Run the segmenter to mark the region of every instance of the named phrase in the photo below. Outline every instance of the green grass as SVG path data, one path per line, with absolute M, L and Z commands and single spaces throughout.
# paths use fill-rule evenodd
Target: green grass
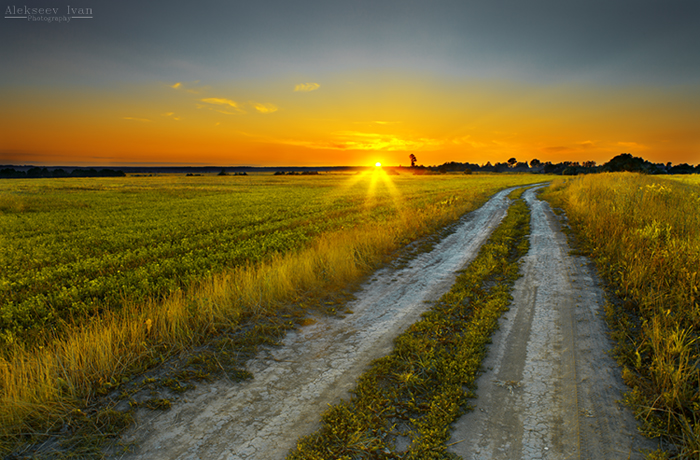
M 395 348 L 391 354 L 374 362 L 369 370 L 359 378 L 351 399 L 331 407 L 322 417 L 322 427 L 315 433 L 300 440 L 295 450 L 288 455 L 288 460 L 345 459 L 440 459 L 457 458 L 446 451 L 450 424 L 469 408 L 468 399 L 473 396 L 474 383 L 492 333 L 497 327 L 499 318 L 511 301 L 510 291 L 519 274 L 519 259 L 528 252 L 529 212 L 523 200 L 517 200 L 511 207 L 506 218 L 482 248 L 477 258 L 458 277 L 452 288 L 417 322 L 395 340 Z M 411 442 L 406 451 L 396 449 L 399 437 Z M 521 189 L 513 197 L 519 196 Z
M 400 218 L 437 207 L 461 207 L 468 209 L 507 183 L 524 183 L 532 177 L 502 178 L 497 176 L 477 178 L 447 177 L 415 178 L 411 176 L 392 177 L 391 183 L 371 174 L 360 176 L 341 175 L 308 177 L 251 176 L 245 177 L 182 177 L 27 180 L 4 181 L 0 199 L 0 226 L 3 230 L 0 254 L 0 344 L 8 345 L 17 342 L 42 343 L 63 330 L 66 324 L 118 309 L 125 303 L 163 297 L 211 275 L 236 267 L 268 261 L 276 255 L 303 248 L 321 234 Z

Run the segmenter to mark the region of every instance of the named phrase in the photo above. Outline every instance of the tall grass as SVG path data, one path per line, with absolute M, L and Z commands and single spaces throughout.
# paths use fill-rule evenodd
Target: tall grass
M 218 275 L 186 292 L 178 291 L 163 301 L 128 306 L 118 315 L 101 317 L 73 329 L 67 338 L 40 349 L 28 349 L 18 346 L 9 353 L 10 359 L 0 359 L 0 386 L 3 392 L 0 404 L 0 425 L 3 430 L 25 423 L 25 431 L 36 430 L 36 422 L 44 418 L 47 413 L 71 411 L 79 399 L 91 396 L 100 385 L 121 379 L 141 363 L 145 364 L 162 353 L 163 347 L 173 350 L 199 343 L 209 334 L 235 326 L 243 313 L 272 313 L 275 303 L 291 300 L 298 292 L 327 289 L 356 279 L 394 247 L 394 235 L 382 227 L 360 231 L 356 230 L 322 237 L 312 246 L 298 253 L 279 256 L 268 262 L 255 266 L 243 267 Z
M 618 343 L 617 352 L 623 367 L 623 377 L 632 389 L 626 398 L 643 424 L 644 433 L 652 437 L 664 437 L 678 446 L 670 453 L 680 458 L 697 458 L 700 453 L 700 368 L 700 294 L 698 290 L 700 282 L 700 189 L 698 182 L 684 182 L 670 178 L 623 173 L 586 176 L 555 181 L 544 196 L 554 205 L 563 208 L 584 250 L 595 259 L 599 272 L 609 283 L 619 302 L 609 305 L 607 311 Z
M 477 189 L 464 190 L 462 199 L 448 206 L 443 203 L 404 210 L 393 218 L 382 221 L 373 220 L 364 225 L 323 234 L 301 249 L 274 256 L 263 262 L 237 267 L 210 277 L 186 289 L 177 290 L 164 299 L 125 304 L 119 312 L 105 312 L 83 323 L 74 325 L 41 348 L 15 344 L 0 356 L 0 454 L 8 452 L 21 434 L 33 435 L 58 429 L 65 419 L 93 400 L 100 388 L 115 388 L 131 375 L 156 364 L 174 352 L 202 343 L 214 334 L 240 326 L 242 319 L 256 314 L 274 315 L 279 305 L 293 301 L 303 295 L 324 293 L 357 280 L 406 242 L 439 229 L 482 204 L 490 194 L 509 183 L 534 182 L 532 178 L 511 177 L 504 182 L 498 179 Z

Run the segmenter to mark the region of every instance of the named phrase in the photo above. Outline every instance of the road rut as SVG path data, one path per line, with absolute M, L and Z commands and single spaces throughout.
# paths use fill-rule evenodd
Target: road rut
M 531 247 L 522 264 L 523 277 L 516 282 L 510 311 L 503 316 L 484 363 L 485 373 L 478 378 L 476 408 L 454 424 L 450 450 L 467 460 L 560 459 L 641 459 L 640 449 L 653 449 L 657 446 L 637 432 L 636 423 L 630 411 L 618 402 L 626 388 L 621 379 L 618 366 L 608 355 L 611 345 L 601 313 L 605 295 L 587 258 L 569 255 L 570 249 L 557 219 L 547 203 L 538 200 L 533 188 L 523 194 L 531 210 Z

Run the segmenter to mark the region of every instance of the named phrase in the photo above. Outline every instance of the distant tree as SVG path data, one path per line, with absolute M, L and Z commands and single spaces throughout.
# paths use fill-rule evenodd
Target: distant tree
M 126 176 L 124 172 L 120 170 L 106 169 L 102 169 L 96 174 L 100 177 L 122 177 Z
M 583 167 L 589 168 L 593 168 L 596 166 L 596 162 L 594 161 L 586 161 L 583 163 Z
M 414 168 L 416 164 L 417 160 L 416 156 L 412 153 L 409 156 L 410 161 L 411 165 L 411 168 Z
M 17 178 L 26 177 L 26 173 L 23 171 L 17 171 L 13 168 L 6 168 L 2 170 L 0 170 L 0 177 L 5 178 Z
M 637 172 L 643 172 L 644 159 L 638 157 L 634 157 L 628 153 L 623 153 L 614 157 L 610 161 L 603 165 L 603 170 L 607 172 L 618 172 L 622 171 Z
M 686 163 L 682 163 L 674 166 L 670 168 L 668 172 L 671 174 L 690 174 L 694 173 L 695 168 L 693 166 Z
M 554 164 L 550 162 L 545 162 L 544 165 L 543 172 L 546 174 L 555 174 L 562 171 L 566 166 L 560 163 L 558 164 Z
M 517 162 L 516 158 L 512 157 L 514 158 L 510 158 L 507 162 L 510 167 L 514 167 L 515 166 Z
M 226 169 L 223 169 L 216 175 L 221 176 L 226 176 L 229 174 L 224 170 Z
M 541 166 L 542 163 L 538 159 L 534 159 L 530 161 L 530 166 L 533 168 L 537 168 L 537 167 Z
M 49 169 L 45 168 L 33 167 L 27 171 L 26 175 L 30 178 L 50 177 L 53 175 L 47 170 Z

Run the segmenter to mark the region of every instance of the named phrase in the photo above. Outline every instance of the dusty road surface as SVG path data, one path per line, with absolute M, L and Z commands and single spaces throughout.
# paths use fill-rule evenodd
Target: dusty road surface
M 482 207 L 464 218 L 454 233 L 447 237 L 431 251 L 415 258 L 408 267 L 399 270 L 385 269 L 378 271 L 371 282 L 366 284 L 349 307 L 354 313 L 344 318 L 323 317 L 316 324 L 288 333 L 282 347 L 267 349 L 247 365 L 255 379 L 238 383 L 221 380 L 211 384 L 201 384 L 166 412 L 151 412 L 139 410 L 136 415 L 137 425 L 122 440 L 136 443 L 135 451 L 123 457 L 131 459 L 183 459 L 232 460 L 249 459 L 270 460 L 283 459 L 299 438 L 317 429 L 321 413 L 331 404 L 347 396 L 356 379 L 372 360 L 390 352 L 395 337 L 409 325 L 417 320 L 426 307 L 424 301 L 437 299 L 452 286 L 457 271 L 475 257 L 480 247 L 503 218 L 510 202 L 507 197 L 510 189 L 498 193 Z
M 450 450 L 468 460 L 584 459 L 601 460 L 642 458 L 640 448 L 654 449 L 655 444 L 639 435 L 631 412 L 618 403 L 625 388 L 616 365 L 606 352 L 611 346 L 602 316 L 603 293 L 586 258 L 569 255 L 570 249 L 548 204 L 538 200 L 532 188 L 523 194 L 532 211 L 530 249 L 521 268 L 523 275 L 515 285 L 512 305 L 501 321 L 484 363 L 485 372 L 478 380 L 476 409 L 462 417 L 454 426 Z

